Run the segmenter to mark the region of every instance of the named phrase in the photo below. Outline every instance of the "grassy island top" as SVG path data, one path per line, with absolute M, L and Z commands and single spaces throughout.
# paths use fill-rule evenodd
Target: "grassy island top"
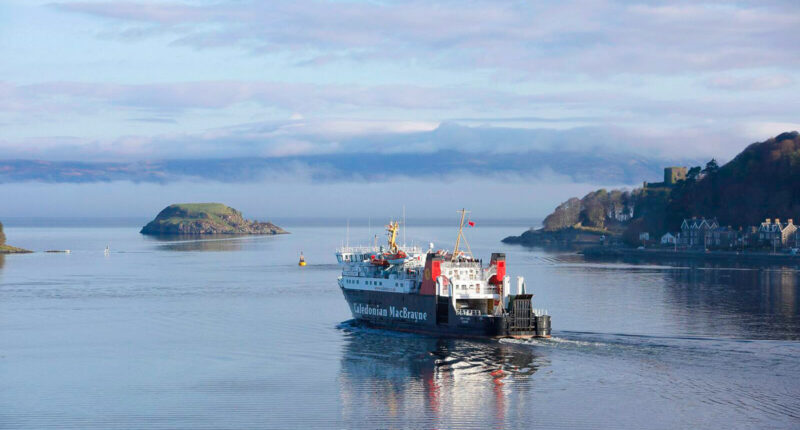
M 173 218 L 218 218 L 217 221 L 221 221 L 224 216 L 241 216 L 240 212 L 221 203 L 180 203 L 170 205 L 158 214 L 157 219 L 166 220 Z

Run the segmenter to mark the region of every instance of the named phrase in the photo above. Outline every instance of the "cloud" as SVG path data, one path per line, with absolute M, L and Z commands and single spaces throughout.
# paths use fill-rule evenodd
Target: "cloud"
M 753 129 L 770 130 L 770 124 L 791 123 L 800 102 L 789 89 L 798 78 L 800 13 L 796 1 L 632 2 L 597 0 L 555 2 L 439 1 L 240 1 L 190 2 L 165 0 L 101 1 L 62 1 L 46 8 L 30 7 L 30 22 L 41 16 L 55 21 L 27 45 L 7 53 L 18 71 L 14 82 L 0 82 L 0 121 L 4 131 L 0 144 L 5 156 L 31 159 L 124 162 L 171 158 L 282 157 L 343 153 L 426 154 L 450 150 L 470 153 L 519 154 L 562 147 L 577 151 L 607 150 L 613 153 L 674 157 L 683 154 L 724 157 L 736 152 Z M 54 56 L 53 32 L 64 29 L 74 48 Z M 63 62 L 65 73 L 39 73 Z M 21 26 L 11 29 L 25 39 Z M 758 139 L 784 131 L 776 128 Z
M 800 122 L 777 122 L 747 121 L 742 128 L 742 134 L 753 141 L 760 141 L 765 140 L 765 136 L 773 137 L 783 132 L 794 131 L 800 130 Z
M 669 131 L 646 131 L 608 126 L 592 126 L 562 129 L 483 126 L 468 126 L 453 122 L 443 122 L 334 119 L 308 119 L 302 120 L 260 121 L 204 130 L 196 133 L 185 132 L 148 135 L 127 135 L 110 139 L 88 139 L 76 137 L 45 137 L 0 141 L 0 146 L 8 158 L 40 158 L 50 160 L 95 160 L 118 161 L 176 158 L 269 157 L 288 155 L 331 154 L 337 153 L 358 154 L 379 153 L 383 154 L 426 153 L 448 150 L 473 153 L 510 154 L 534 151 L 568 150 L 578 152 L 604 151 L 618 153 L 672 157 L 686 153 L 686 148 L 693 147 L 692 153 L 707 155 L 717 149 L 720 143 L 735 141 L 736 130 L 713 133 L 708 129 L 681 128 Z M 698 150 L 694 141 L 704 141 L 703 148 Z
M 517 124 L 540 127 L 542 123 L 570 128 L 578 126 L 616 124 L 644 130 L 667 119 L 686 128 L 696 127 L 699 121 L 717 120 L 723 128 L 747 120 L 786 120 L 790 112 L 800 109 L 800 101 L 788 93 L 775 94 L 769 104 L 735 101 L 725 98 L 651 97 L 629 88 L 613 91 L 557 90 L 532 93 L 507 91 L 466 86 L 369 85 L 294 83 L 258 81 L 197 81 L 139 84 L 118 84 L 98 82 L 48 82 L 22 85 L 0 82 L 0 120 L 20 124 L 48 123 L 50 133 L 59 134 L 57 122 L 66 118 L 93 119 L 100 115 L 123 117 L 122 123 L 115 124 L 121 134 L 141 131 L 123 123 L 179 124 L 181 119 L 195 120 L 211 114 L 218 118 L 228 115 L 233 128 L 239 127 L 242 108 L 256 118 L 266 116 L 288 118 L 292 121 L 261 122 L 265 124 L 281 123 L 281 131 L 312 124 L 335 139 L 340 135 L 372 133 L 390 129 L 395 132 L 429 130 L 446 121 L 485 125 Z M 787 76 L 776 75 L 756 78 L 715 78 L 708 81 L 708 85 L 728 89 L 769 89 L 791 84 L 793 80 Z M 516 115 L 521 112 L 542 112 L 549 116 Z M 673 131 L 662 124 L 659 129 Z M 480 116 L 488 111 L 493 115 Z
M 301 63 L 318 65 L 334 61 L 371 62 L 425 57 L 429 64 L 447 68 L 467 66 L 519 74 L 583 74 L 670 73 L 703 70 L 725 70 L 781 65 L 788 68 L 800 64 L 800 57 L 792 47 L 800 46 L 800 35 L 795 30 L 800 22 L 796 2 L 678 2 L 667 5 L 611 1 L 521 2 L 471 1 L 468 6 L 456 1 L 373 2 L 300 0 L 271 2 L 225 1 L 208 4 L 189 4 L 173 2 L 68 2 L 54 4 L 58 10 L 102 18 L 114 22 L 111 32 L 122 38 L 147 38 L 152 34 L 171 35 L 172 43 L 202 49 L 236 47 L 256 54 L 281 52 L 294 57 Z
M 77 82 L 51 82 L 23 85 L 16 85 L 0 82 L 0 110 L 17 112 L 67 109 L 99 103 L 120 108 L 144 109 L 156 111 L 180 111 L 188 109 L 222 109 L 243 103 L 255 103 L 262 106 L 284 109 L 291 112 L 304 111 L 318 112 L 328 110 L 340 112 L 373 108 L 412 110 L 421 109 L 447 109 L 465 105 L 490 107 L 501 109 L 524 106 L 538 101 L 547 102 L 548 96 L 514 94 L 503 91 L 476 88 L 432 87 L 413 85 L 375 85 L 371 86 L 330 84 L 230 81 L 199 81 L 144 84 L 125 84 Z
M 243 182 L 287 176 L 322 182 L 386 181 L 395 178 L 451 178 L 467 175 L 490 178 L 505 175 L 521 178 L 538 178 L 545 174 L 560 176 L 576 182 L 636 183 L 643 178 L 657 177 L 663 165 L 696 163 L 720 154 L 707 152 L 735 141 L 727 134 L 717 134 L 717 140 L 703 139 L 703 133 L 686 129 L 680 134 L 637 133 L 624 129 L 604 127 L 586 127 L 562 130 L 463 126 L 455 123 L 444 123 L 437 126 L 382 123 L 367 125 L 332 121 L 287 120 L 255 123 L 209 130 L 200 134 L 129 136 L 109 141 L 74 141 L 49 142 L 46 151 L 30 150 L 44 145 L 5 145 L 6 160 L 0 160 L 0 181 L 96 182 L 126 180 L 138 182 L 169 182 L 189 178 L 228 182 Z M 672 151 L 663 151 L 678 139 L 685 140 L 685 145 Z M 690 152 L 683 150 L 686 144 L 694 147 Z M 739 142 L 741 147 L 750 142 Z
M 175 119 L 162 117 L 138 117 L 136 118 L 131 118 L 127 121 L 137 122 L 150 123 L 155 123 L 176 124 L 177 122 Z
M 755 91 L 779 89 L 789 87 L 794 84 L 794 80 L 791 76 L 780 74 L 775 75 L 771 75 L 751 77 L 722 76 L 710 78 L 704 82 L 708 88 L 732 91 Z

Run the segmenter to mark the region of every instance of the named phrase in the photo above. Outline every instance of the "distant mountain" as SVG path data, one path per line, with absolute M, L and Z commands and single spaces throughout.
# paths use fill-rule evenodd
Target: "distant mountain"
M 766 218 L 800 218 L 800 136 L 797 131 L 784 133 L 762 142 L 752 144 L 721 168 L 713 159 L 702 168 L 698 165 L 689 169 L 685 180 L 680 180 L 673 186 L 657 185 L 645 188 L 637 188 L 629 192 L 622 190 L 600 190 L 589 193 L 581 199 L 572 198 L 559 205 L 544 221 L 542 229 L 527 232 L 521 236 L 513 236 L 503 240 L 509 243 L 522 243 L 531 245 L 557 237 L 570 237 L 553 233 L 579 231 L 595 234 L 599 241 L 600 234 L 621 235 L 627 243 L 638 243 L 640 232 L 648 232 L 652 237 L 679 230 L 683 219 L 695 216 L 716 217 L 721 225 L 730 225 L 734 227 L 757 225 Z
M 316 181 L 381 180 L 396 177 L 424 177 L 467 174 L 485 176 L 509 173 L 525 177 L 563 176 L 577 182 L 636 183 L 640 178 L 658 175 L 662 166 L 696 160 L 674 159 L 642 156 L 625 152 L 564 150 L 554 149 L 507 153 L 483 153 L 447 150 L 426 152 L 388 153 L 339 153 L 315 155 L 216 159 L 182 159 L 124 162 L 97 162 L 18 160 L 0 160 L 0 183 L 31 181 L 80 183 L 118 181 L 151 182 L 163 183 L 190 178 L 206 179 L 224 182 L 245 182 L 263 179 L 268 174 L 285 174 L 300 173 Z

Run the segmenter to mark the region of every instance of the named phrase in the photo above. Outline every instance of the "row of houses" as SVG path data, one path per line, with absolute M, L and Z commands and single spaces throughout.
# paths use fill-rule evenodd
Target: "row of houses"
M 716 218 L 709 219 L 696 217 L 689 219 L 683 219 L 680 232 L 663 234 L 660 241 L 662 245 L 686 248 L 705 249 L 733 249 L 756 248 L 768 248 L 774 250 L 800 248 L 800 232 L 791 218 L 784 222 L 779 219 L 767 219 L 758 226 L 753 226 L 735 229 L 730 226 L 720 226 Z

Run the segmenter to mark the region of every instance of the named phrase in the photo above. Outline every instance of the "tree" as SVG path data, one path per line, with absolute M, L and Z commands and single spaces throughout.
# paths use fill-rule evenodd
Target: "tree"
M 713 175 L 717 173 L 719 169 L 719 167 L 715 159 L 712 158 L 706 165 L 702 172 L 707 175 Z
M 695 166 L 691 168 L 690 168 L 687 174 L 687 181 L 696 181 L 696 180 L 701 172 L 702 172 L 700 166 Z
M 604 228 L 606 213 L 602 204 L 597 200 L 590 200 L 585 205 L 580 214 L 580 219 L 583 225 L 589 227 Z
M 578 222 L 581 209 L 581 201 L 577 198 L 571 198 L 564 202 L 557 207 L 554 212 L 546 217 L 543 223 L 545 231 L 555 231 L 572 226 Z

